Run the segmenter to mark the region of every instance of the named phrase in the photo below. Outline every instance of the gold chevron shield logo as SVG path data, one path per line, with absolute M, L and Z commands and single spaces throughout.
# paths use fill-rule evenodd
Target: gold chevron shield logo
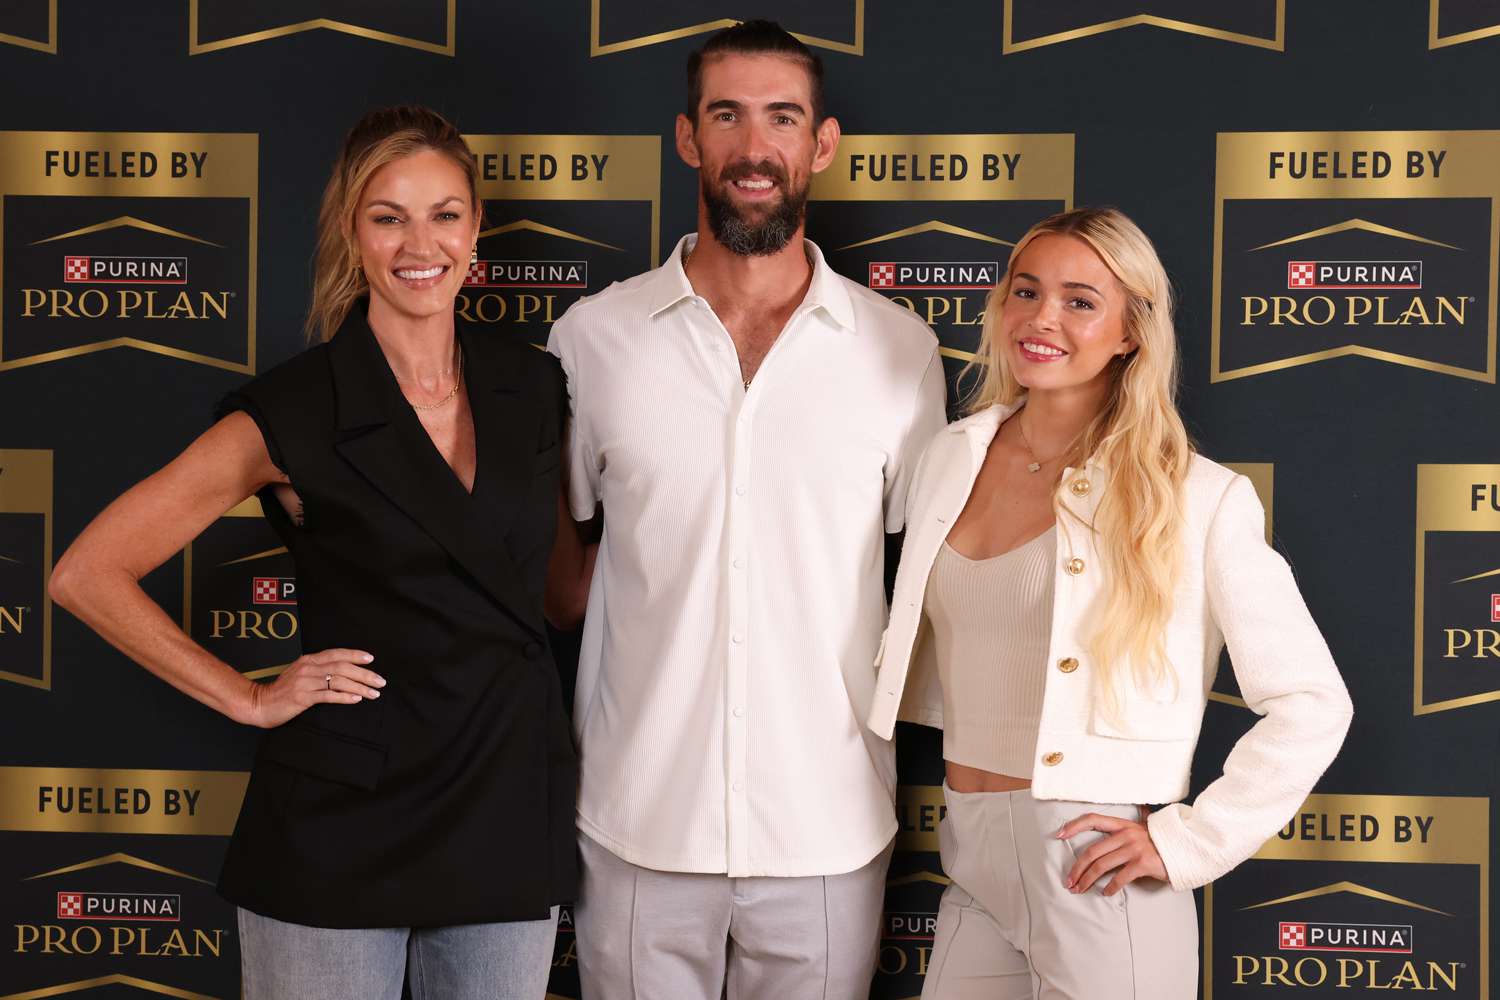
M 1008 55 L 1136 26 L 1149 26 L 1282 52 L 1285 48 L 1285 0 L 1239 0 L 1227 6 L 1245 6 L 1247 2 L 1264 9 L 1269 15 L 1274 4 L 1274 32 L 1268 37 L 1236 31 L 1210 24 L 1150 13 L 1150 4 L 1134 0 L 1114 5 L 1124 8 L 1117 17 L 1094 21 L 1079 16 L 1080 23 L 1072 27 L 1031 37 L 1016 38 L 1014 23 L 1017 6 L 1023 10 L 1044 5 L 1053 13 L 1061 6 L 1048 0 L 1004 0 L 1002 53 Z M 1200 6 L 1204 17 L 1218 6 L 1205 4 Z M 1111 5 L 1094 3 L 1086 6 L 1096 9 Z
M 450 57 L 454 56 L 456 48 L 456 0 L 406 0 L 406 4 L 418 2 L 444 14 L 445 33 L 442 41 L 414 38 L 337 18 L 315 17 L 272 25 L 260 30 L 215 39 L 203 40 L 201 28 L 201 6 L 212 7 L 220 3 L 236 3 L 238 0 L 189 0 L 189 54 L 194 56 L 257 43 L 309 31 L 326 30 Z
M 66 996 L 109 986 L 124 986 L 149 994 L 174 998 L 178 1000 L 223 1000 L 219 998 L 120 973 L 114 973 L 98 977 L 59 984 L 52 986 L 32 989 L 0 996 L 0 1000 L 43 1000 L 47 998 Z
M 0 30 L 0 44 L 7 44 L 50 54 L 57 54 L 57 0 L 25 0 L 25 2 L 7 4 L 4 12 L 0 14 L 0 29 L 9 28 L 17 31 L 23 23 L 30 27 L 31 22 L 45 20 L 45 38 L 39 38 Z M 20 21 L 25 16 L 25 22 Z
M 1428 49 L 1432 50 L 1494 37 L 1500 34 L 1500 13 L 1493 13 L 1481 18 L 1478 23 L 1459 24 L 1449 23 L 1446 27 L 1443 23 L 1446 19 L 1441 9 L 1442 0 L 1429 0 Z M 1483 9 L 1494 10 L 1493 5 L 1477 5 Z M 1449 8 L 1450 12 L 1454 5 L 1450 3 Z
M 21 881 L 31 881 L 59 876 L 111 865 L 118 864 L 214 886 L 214 882 L 121 852 L 111 854 L 25 877 Z
M 624 248 L 610 244 L 528 219 L 523 219 L 481 231 L 477 236 L 481 239 L 513 232 L 522 231 L 533 232 L 618 252 L 625 252 Z
M 1349 231 L 1361 231 L 1441 248 L 1455 250 L 1463 249 L 1454 245 L 1358 218 L 1352 218 L 1345 221 L 1300 233 L 1250 248 L 1250 252 L 1289 245 L 1326 236 Z
M 714 32 L 743 22 L 746 18 L 732 14 L 664 30 L 607 42 L 601 36 L 601 6 L 607 3 L 620 3 L 622 0 L 591 0 L 590 19 L 590 55 L 594 57 L 616 53 Z M 834 39 L 792 31 L 793 35 L 809 46 L 860 56 L 864 55 L 865 0 L 850 0 L 851 40 Z M 757 16 L 749 11 L 744 11 L 748 16 Z
M 132 216 L 121 216 L 104 222 L 79 228 L 34 241 L 28 245 L 35 246 L 118 228 L 130 228 L 219 248 L 223 245 L 193 236 L 189 234 L 151 223 Z
M 1347 893 L 1443 916 L 1452 916 L 1451 913 L 1348 881 L 1340 881 L 1302 892 L 1296 893 L 1241 907 L 1240 910 L 1252 910 L 1336 894 Z

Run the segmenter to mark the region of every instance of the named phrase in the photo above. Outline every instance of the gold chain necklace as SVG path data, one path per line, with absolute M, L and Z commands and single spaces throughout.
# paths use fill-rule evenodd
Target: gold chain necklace
M 1038 472 L 1042 466 L 1049 463 L 1066 454 L 1068 449 L 1058 453 L 1045 460 L 1038 460 L 1036 454 L 1027 437 L 1022 420 L 1017 416 L 1017 424 L 1024 446 L 1032 460 L 1027 466 L 1027 471 L 1034 474 Z
M 443 406 L 455 398 L 461 385 L 463 373 L 464 358 L 461 345 L 458 345 L 458 358 L 454 368 L 455 376 L 451 390 L 444 398 L 434 403 L 426 404 L 420 404 L 407 399 L 408 403 L 416 410 L 423 411 L 433 410 Z M 400 376 L 395 376 L 400 380 Z

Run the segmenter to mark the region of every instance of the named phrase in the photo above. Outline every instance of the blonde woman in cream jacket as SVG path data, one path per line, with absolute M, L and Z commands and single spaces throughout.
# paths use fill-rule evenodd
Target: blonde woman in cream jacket
M 1192 892 L 1245 860 L 1291 818 L 1340 748 L 1352 713 L 1345 687 L 1287 565 L 1264 541 L 1264 512 L 1249 481 L 1193 452 L 1174 404 L 1177 362 L 1169 283 L 1149 239 L 1114 209 L 1081 209 L 1045 219 L 1018 243 L 987 309 L 972 414 L 938 433 L 916 470 L 888 632 L 882 644 L 869 727 L 889 739 L 898 719 L 944 728 L 946 814 L 940 832 L 943 866 L 951 881 L 942 899 L 923 1000 L 1104 1000 L 1139 997 L 1190 1000 L 1196 995 L 1198 940 Z M 1243 699 L 1261 718 L 1230 752 L 1222 774 L 1188 805 L 1189 768 L 1221 650 L 1227 642 Z

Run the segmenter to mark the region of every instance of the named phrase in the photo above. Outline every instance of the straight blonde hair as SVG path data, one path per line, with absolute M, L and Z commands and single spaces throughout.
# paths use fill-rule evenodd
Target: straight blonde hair
M 309 342 L 328 341 L 333 337 L 357 301 L 369 292 L 367 280 L 355 252 L 355 215 L 366 184 L 379 169 L 395 160 L 431 149 L 447 156 L 464 171 L 469 187 L 472 208 L 478 216 L 483 213 L 478 194 L 478 169 L 472 153 L 458 128 L 436 112 L 423 106 L 410 105 L 378 109 L 367 114 L 348 132 L 322 198 L 317 227 L 312 299 L 304 330 Z
M 1117 680 L 1124 663 L 1138 687 L 1149 689 L 1165 683 L 1175 690 L 1176 678 L 1167 659 L 1165 637 L 1181 566 L 1180 528 L 1183 517 L 1183 488 L 1193 450 L 1176 406 L 1178 364 L 1171 284 L 1152 243 L 1136 224 L 1114 207 L 1080 208 L 1052 216 L 1034 225 L 1013 248 L 1004 277 L 988 298 L 979 351 L 964 372 L 977 371 L 980 379 L 965 401 L 969 413 L 1022 400 L 1026 392 L 1011 370 L 1000 324 L 1019 259 L 1031 242 L 1047 234 L 1080 238 L 1100 257 L 1127 294 L 1123 332 L 1136 349 L 1109 362 L 1107 400 L 1074 445 L 1072 465 L 1091 460 L 1106 470 L 1108 479 L 1092 524 L 1107 580 L 1101 607 L 1091 613 L 1096 625 L 1085 646 L 1095 665 L 1095 684 L 1108 714 L 1118 713 Z M 1053 500 L 1060 520 L 1067 511 L 1058 492 Z

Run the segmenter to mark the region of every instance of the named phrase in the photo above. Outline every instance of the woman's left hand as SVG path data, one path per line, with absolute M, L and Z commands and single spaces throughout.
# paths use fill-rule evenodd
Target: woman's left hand
M 1164 864 L 1154 845 L 1144 820 L 1146 810 L 1142 810 L 1142 821 L 1138 822 L 1099 813 L 1089 813 L 1078 817 L 1063 826 L 1055 836 L 1065 840 L 1090 830 L 1102 832 L 1107 835 L 1077 855 L 1075 863 L 1063 880 L 1064 887 L 1075 893 L 1084 893 L 1099 879 L 1113 870 L 1114 874 L 1109 885 L 1102 890 L 1103 896 L 1112 896 L 1136 879 L 1146 877 L 1164 880 L 1168 878 Z

